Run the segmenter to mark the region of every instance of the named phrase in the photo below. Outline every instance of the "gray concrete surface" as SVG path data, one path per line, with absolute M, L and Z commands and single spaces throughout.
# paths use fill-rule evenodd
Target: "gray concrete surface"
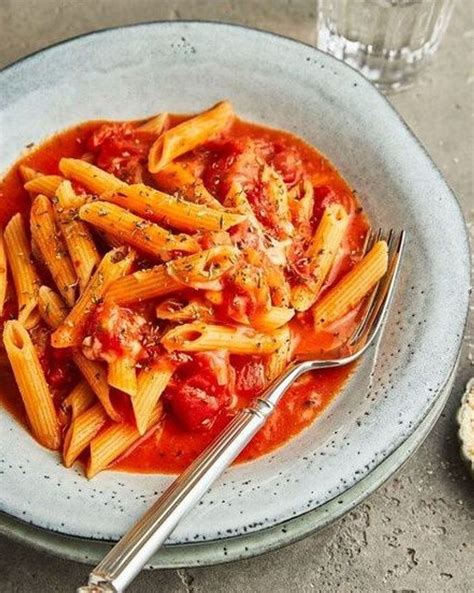
M 469 340 L 474 341 L 472 326 L 467 334 L 453 393 L 438 423 L 424 444 L 400 472 L 353 512 L 323 531 L 289 547 L 257 558 L 211 568 L 143 573 L 131 588 L 130 592 L 205 593 L 267 593 L 313 592 L 464 593 L 474 590 L 473 483 L 459 458 L 456 434 L 455 412 L 465 384 L 474 371 Z M 310 43 L 314 41 L 316 3 L 312 0 L 213 1 L 183 0 L 0 0 L 0 67 L 27 54 L 61 39 L 108 26 L 151 20 L 196 18 L 240 23 L 281 33 Z M 474 107 L 473 39 L 474 41 L 473 0 L 458 0 L 449 31 L 432 67 L 424 73 L 414 88 L 390 99 L 427 148 L 458 196 L 467 219 L 473 220 Z M 68 592 L 84 581 L 88 567 L 47 556 L 0 538 L 0 590 L 4 593 Z

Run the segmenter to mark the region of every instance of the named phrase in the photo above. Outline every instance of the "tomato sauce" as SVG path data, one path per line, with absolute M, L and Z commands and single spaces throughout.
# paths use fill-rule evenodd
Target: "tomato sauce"
M 301 140 L 286 132 L 267 128 L 251 123 L 236 120 L 226 137 L 231 144 L 250 139 L 271 144 L 276 149 L 272 159 L 287 183 L 297 182 L 292 150 L 298 154 L 298 164 L 310 178 L 318 201 L 314 214 L 316 218 L 328 203 L 338 200 L 352 216 L 344 247 L 344 255 L 333 273 L 333 282 L 348 271 L 359 257 L 368 225 L 366 218 L 354 193 L 326 158 Z M 310 425 L 342 388 L 352 370 L 352 366 L 339 369 L 330 369 L 306 374 L 285 394 L 277 409 L 265 426 L 239 456 L 238 462 L 252 460 L 279 447 Z M 127 471 L 177 473 L 185 469 L 226 424 L 231 417 L 229 413 L 222 413 L 207 431 L 189 431 L 165 405 L 166 412 L 161 428 L 116 462 L 113 468 Z M 103 122 L 92 121 L 79 125 L 56 135 L 28 153 L 9 171 L 0 185 L 0 224 L 3 228 L 12 215 L 18 212 L 28 215 L 31 199 L 24 189 L 18 165 L 27 165 L 45 174 L 59 174 L 58 163 L 62 157 L 80 157 L 88 151 L 91 135 Z M 292 325 L 293 332 L 299 337 L 298 351 L 312 352 L 319 347 L 327 348 L 339 342 L 334 334 L 312 336 L 309 324 L 303 317 Z M 3 370 L 0 388 L 0 398 L 5 408 L 24 425 L 25 419 L 20 397 L 9 374 Z M 248 406 L 259 391 L 257 385 L 239 393 L 233 410 Z M 218 163 L 208 184 L 219 194 L 220 173 Z M 354 324 L 354 314 L 341 324 L 341 335 L 347 333 Z M 53 375 L 58 382 L 65 381 L 63 374 L 58 371 Z M 186 118 L 174 115 L 171 123 L 177 123 Z M 59 366 L 65 362 L 58 359 L 52 362 Z M 166 403 L 166 393 L 163 398 Z

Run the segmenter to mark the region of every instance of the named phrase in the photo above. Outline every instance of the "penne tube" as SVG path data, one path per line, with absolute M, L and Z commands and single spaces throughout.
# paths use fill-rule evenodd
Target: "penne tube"
M 107 299 L 117 304 L 122 305 L 139 302 L 171 293 L 179 290 L 183 288 L 183 284 L 169 275 L 165 265 L 159 265 L 147 270 L 140 270 L 124 277 L 116 282 L 112 283 L 106 295 Z
M 141 132 L 145 132 L 158 135 L 161 134 L 164 129 L 168 123 L 169 117 L 168 112 L 164 112 L 154 116 L 143 123 L 136 128 L 136 130 Z
M 215 321 L 215 316 L 212 307 L 197 299 L 183 299 L 170 297 L 156 306 L 156 318 L 182 322 L 197 321 Z
M 66 178 L 75 180 L 80 183 L 93 194 L 100 195 L 105 192 L 110 191 L 115 191 L 127 184 L 113 175 L 83 160 L 70 158 L 61 158 L 59 165 L 60 171 Z
M 55 222 L 54 211 L 50 200 L 45 196 L 40 194 L 35 199 L 31 207 L 30 222 L 32 239 L 37 246 L 42 256 L 42 258 L 52 277 L 61 295 L 69 306 L 74 305 L 77 282 L 77 278 L 66 248 Z
M 124 185 L 116 191 L 108 192 L 101 195 L 102 199 L 113 203 L 129 210 L 152 221 L 160 221 L 165 220 L 169 225 L 182 230 L 226 230 L 245 220 L 246 216 L 188 201 L 176 196 L 170 195 L 142 184 L 133 185 Z
M 91 442 L 107 421 L 108 417 L 101 404 L 97 403 L 73 419 L 66 433 L 63 448 L 63 459 L 66 467 L 70 467 L 83 451 Z
M 151 173 L 155 173 L 180 156 L 192 150 L 223 131 L 234 120 L 234 111 L 229 101 L 223 101 L 206 111 L 183 122 L 161 134 L 150 149 L 148 159 L 148 168 Z
M 366 256 L 355 265 L 353 269 L 323 296 L 314 306 L 312 310 L 315 325 L 317 329 L 328 325 L 343 316 L 356 306 L 373 288 L 386 272 L 388 263 L 388 249 L 385 241 L 378 241 Z
M 281 344 L 277 350 L 265 358 L 264 367 L 265 377 L 268 382 L 272 381 L 282 374 L 289 362 L 291 358 L 292 343 L 290 330 L 287 325 L 282 331 L 283 336 L 281 342 Z
M 142 436 L 134 425 L 123 423 L 115 423 L 101 431 L 90 443 L 90 457 L 86 472 L 89 479 L 109 466 L 115 460 L 140 441 L 148 437 L 157 427 L 163 412 L 162 407 L 159 402 L 151 414 L 146 434 Z
M 160 397 L 167 386 L 174 372 L 174 366 L 168 359 L 162 359 L 152 367 L 143 369 L 138 376 L 138 384 L 137 393 L 131 398 L 137 429 L 140 435 L 145 434 L 152 414 Z
M 59 449 L 61 438 L 57 414 L 53 404 L 53 399 L 47 383 L 35 348 L 27 331 L 18 320 L 12 320 L 5 323 L 3 337 L 3 341 L 25 408 L 28 420 L 35 438 L 44 446 L 52 450 Z
M 288 195 L 291 218 L 294 225 L 300 229 L 310 229 L 311 219 L 313 215 L 314 205 L 314 191 L 312 183 L 309 179 L 305 179 L 302 183 L 296 185 Z
M 262 182 L 266 187 L 266 199 L 273 203 L 279 226 L 287 237 L 293 235 L 293 226 L 290 219 L 290 214 L 288 194 L 288 189 L 280 174 L 274 169 L 268 165 L 264 165 L 261 177 Z
M 134 252 L 128 252 L 122 248 L 112 250 L 105 254 L 92 278 L 82 294 L 63 322 L 54 332 L 51 337 L 51 342 L 54 347 L 62 348 L 81 345 L 83 331 L 89 315 L 97 304 L 101 301 L 112 282 L 128 273 L 134 260 Z
M 200 252 L 192 256 L 185 257 L 169 261 L 166 265 L 167 271 L 169 275 L 176 278 L 183 284 L 192 288 L 207 288 L 222 277 L 227 272 L 236 265 L 240 257 L 240 251 L 235 247 L 227 245 L 220 245 Z
M 80 292 L 82 293 L 87 285 L 94 271 L 100 262 L 100 257 L 91 234 L 86 224 L 78 219 L 77 214 L 77 197 L 69 181 L 63 181 L 57 189 L 56 194 L 55 209 L 57 218 L 75 271 L 78 279 Z
M 3 231 L 0 229 L 0 318 L 3 314 L 4 305 L 7 291 L 7 262 L 3 235 Z
M 204 205 L 210 208 L 218 210 L 224 210 L 224 206 L 207 190 L 202 180 L 200 179 L 196 179 L 193 184 L 184 188 L 182 192 L 186 199 L 197 204 Z
M 242 326 L 238 327 L 200 323 L 187 323 L 169 330 L 163 337 L 161 341 L 166 350 L 170 352 L 176 351 L 193 352 L 219 350 L 223 349 L 233 354 L 270 354 L 279 348 L 284 338 L 284 330 L 277 330 L 271 335 L 257 332 L 253 329 Z
M 31 180 L 43 175 L 33 168 L 23 164 L 19 164 L 19 172 L 24 183 L 26 183 Z
M 219 246 L 196 254 L 177 259 L 150 269 L 137 271 L 113 283 L 107 292 L 107 298 L 120 305 L 146 300 L 172 293 L 188 285 L 196 286 L 205 282 L 215 282 L 235 264 L 240 252 L 235 248 L 227 246 Z
M 105 241 L 110 248 L 117 248 L 125 246 L 125 242 L 117 237 L 106 232 L 102 235 Z
M 96 401 L 96 397 L 88 384 L 85 380 L 81 380 L 72 390 L 62 402 L 62 408 L 71 410 L 71 420 L 75 419 L 92 405 Z
M 72 355 L 73 360 L 84 378 L 87 384 L 102 404 L 104 409 L 111 418 L 116 421 L 120 420 L 120 415 L 115 409 L 110 398 L 110 389 L 107 380 L 107 373 L 104 365 L 98 362 L 87 359 L 81 350 L 73 350 Z M 69 311 L 59 295 L 46 286 L 41 286 L 39 293 L 39 309 L 42 318 L 50 328 L 55 329 L 60 326 L 65 320 Z
M 289 283 L 281 267 L 266 261 L 263 266 L 265 281 L 270 289 L 272 302 L 274 306 L 283 307 L 291 307 L 290 303 L 291 291 Z
M 310 267 L 313 281 L 307 285 L 300 284 L 292 288 L 291 301 L 294 308 L 298 311 L 306 311 L 314 304 L 329 273 L 338 253 L 348 225 L 349 218 L 343 207 L 338 204 L 331 204 L 326 207 L 319 223 L 315 234 L 306 254 L 310 261 Z
M 56 175 L 39 175 L 26 182 L 24 186 L 26 190 L 33 194 L 41 194 L 49 198 L 53 198 L 59 185 L 63 182 L 63 177 Z
M 25 230 L 21 215 L 17 214 L 11 218 L 4 231 L 4 243 L 6 254 L 16 293 L 18 305 L 18 319 L 25 327 L 30 328 L 36 325 L 39 320 L 39 314 L 37 308 L 40 280 L 37 272 L 32 260 L 32 254 Z
M 51 328 L 55 329 L 64 321 L 70 309 L 64 302 L 60 296 L 50 288 L 44 285 L 40 287 L 38 297 L 38 304 L 40 315 L 44 322 Z
M 191 171 L 188 163 L 176 162 L 172 162 L 153 176 L 159 188 L 168 193 L 177 193 L 192 202 L 205 205 L 218 210 L 223 210 L 224 206 L 206 189 L 201 179 L 197 178 Z
M 224 296 L 222 290 L 205 290 L 204 292 L 205 298 L 208 302 L 214 305 L 218 306 L 223 304 L 224 302 Z
M 263 242 L 266 233 L 265 229 L 257 218 L 244 190 L 241 183 L 234 181 L 226 195 L 225 202 L 225 206 L 234 208 L 238 211 L 245 215 L 252 229 Z
M 159 257 L 164 252 L 176 250 L 187 252 L 194 252 L 199 250 L 199 244 L 191 236 L 184 234 L 176 235 L 156 224 L 135 215 L 127 210 L 116 205 L 100 201 L 86 204 L 80 208 L 79 215 L 81 219 L 104 231 L 109 235 L 116 237 L 153 257 Z
M 285 325 L 293 318 L 295 313 L 294 309 L 283 307 L 272 306 L 270 309 L 266 310 L 257 311 L 254 315 L 250 316 L 250 324 L 257 330 L 268 333 Z
M 115 408 L 110 398 L 110 388 L 107 379 L 107 371 L 104 365 L 96 361 L 89 360 L 81 351 L 75 350 L 72 355 L 73 361 L 80 371 L 86 381 L 99 400 L 107 414 L 115 421 L 121 421 L 121 416 Z
M 131 396 L 135 395 L 137 392 L 137 381 L 135 365 L 134 361 L 126 357 L 119 357 L 114 361 L 109 363 L 107 381 L 110 386 L 123 392 Z

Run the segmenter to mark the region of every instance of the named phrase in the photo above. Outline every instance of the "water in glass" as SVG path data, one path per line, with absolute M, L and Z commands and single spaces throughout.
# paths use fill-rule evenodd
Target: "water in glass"
M 453 8 L 454 0 L 318 0 L 317 47 L 354 67 L 384 91 L 403 89 L 411 85 L 421 68 L 427 63 L 438 47 L 448 24 Z

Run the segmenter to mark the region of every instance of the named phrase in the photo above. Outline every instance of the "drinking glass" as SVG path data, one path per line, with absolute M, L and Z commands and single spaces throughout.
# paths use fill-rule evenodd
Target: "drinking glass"
M 454 0 L 319 0 L 317 14 L 317 47 L 356 68 L 367 78 L 384 91 L 400 90 L 412 85 L 418 73 L 429 61 L 438 48 L 451 17 Z

